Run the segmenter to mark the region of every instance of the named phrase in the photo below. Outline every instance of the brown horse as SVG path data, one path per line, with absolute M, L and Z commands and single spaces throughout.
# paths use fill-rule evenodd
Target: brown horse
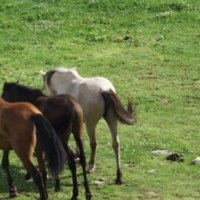
M 43 152 L 45 152 L 46 157 L 49 163 L 48 165 L 50 169 L 55 176 L 58 176 L 58 174 L 63 168 L 66 159 L 65 152 L 58 137 L 50 123 L 48 121 L 41 113 L 36 107 L 29 103 L 9 103 L 4 100 L 0 97 L 0 147 L 3 151 L 2 165 L 7 177 L 10 197 L 15 197 L 17 194 L 17 190 L 15 186 L 9 170 L 9 151 L 13 149 L 19 158 L 22 162 L 25 168 L 31 175 L 39 191 L 41 200 L 46 200 L 48 196 L 46 188 L 46 171 L 45 169 Z M 35 151 L 39 166 L 39 172 L 35 167 L 32 162 L 32 158 Z
M 5 83 L 3 89 L 2 97 L 6 100 L 12 102 L 26 101 L 31 103 L 40 109 L 40 110 L 47 118 L 50 122 L 56 131 L 64 147 L 69 158 L 69 167 L 72 173 L 73 186 L 74 190 L 74 196 L 78 195 L 78 190 L 76 174 L 76 164 L 74 160 L 74 155 L 70 148 L 69 150 L 68 142 L 71 131 L 72 132 L 80 153 L 80 163 L 82 167 L 84 180 L 86 199 L 90 199 L 92 195 L 91 194 L 87 178 L 86 169 L 86 160 L 83 145 L 83 112 L 81 107 L 74 98 L 68 95 L 62 94 L 64 95 L 50 96 L 45 96 L 40 89 L 35 89 L 16 83 Z M 60 191 L 60 181 L 57 175 L 56 180 L 55 191 Z

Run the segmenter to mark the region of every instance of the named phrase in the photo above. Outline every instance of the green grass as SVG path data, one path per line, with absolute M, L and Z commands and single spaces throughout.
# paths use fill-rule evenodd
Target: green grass
M 111 137 L 104 121 L 100 121 L 97 130 L 98 147 L 96 167 L 97 171 L 89 176 L 92 191 L 95 199 L 101 200 L 105 199 L 126 200 L 148 199 L 175 200 L 182 199 L 186 200 L 199 199 L 200 193 L 200 165 L 191 165 L 191 161 L 200 154 L 200 111 L 199 106 L 200 90 L 200 6 L 197 0 L 123 0 L 85 0 L 81 1 L 73 0 L 1 0 L 0 7 L 0 90 L 5 81 L 17 81 L 34 87 L 43 88 L 42 79 L 39 73 L 40 69 L 46 71 L 60 65 L 76 67 L 82 76 L 104 76 L 111 80 L 115 86 L 122 102 L 126 105 L 128 98 L 132 98 L 137 106 L 137 115 L 138 121 L 136 125 L 131 127 L 120 125 L 119 130 L 121 146 L 123 177 L 125 183 L 121 186 L 115 186 L 114 181 L 116 168 L 114 154 L 111 147 Z M 18 199 L 23 200 L 34 199 L 38 198 L 38 193 L 32 181 L 27 182 L 23 179 L 25 172 L 20 162 L 13 152 L 10 161 L 12 173 L 20 192 Z M 49 199 L 70 199 L 71 193 L 71 177 L 68 169 L 61 175 L 62 181 L 62 193 L 53 193 L 53 181 L 48 182 Z M 185 161 L 180 163 L 167 161 L 164 156 L 154 156 L 151 150 L 164 149 L 181 153 Z M 0 168 L 0 199 L 6 199 L 8 195 L 6 181 L 2 168 Z M 84 199 L 84 192 L 81 175 L 79 176 L 80 190 L 80 199 Z M 85 133 L 85 144 L 87 156 L 89 158 L 89 145 L 87 136 Z M 101 179 L 105 180 L 105 184 L 99 185 L 94 182 Z

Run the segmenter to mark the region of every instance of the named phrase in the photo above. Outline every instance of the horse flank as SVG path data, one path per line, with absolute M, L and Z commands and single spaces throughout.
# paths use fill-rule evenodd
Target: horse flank
M 13 181 L 9 168 L 9 151 L 13 149 L 18 157 L 22 162 L 24 167 L 32 177 L 34 182 L 38 189 L 40 195 L 40 199 L 47 200 L 48 196 L 46 188 L 46 171 L 44 161 L 43 149 L 45 152 L 45 157 L 49 164 L 48 166 L 52 173 L 56 176 L 61 172 L 64 166 L 66 159 L 66 155 L 60 141 L 53 128 L 46 118 L 42 114 L 35 106 L 27 102 L 15 103 L 10 103 L 6 101 L 2 98 L 0 98 L 0 149 L 3 150 L 2 166 L 4 170 L 7 177 L 9 193 L 9 197 L 13 197 L 17 196 L 17 189 Z M 32 158 L 34 151 L 37 158 L 39 171 L 32 162 Z

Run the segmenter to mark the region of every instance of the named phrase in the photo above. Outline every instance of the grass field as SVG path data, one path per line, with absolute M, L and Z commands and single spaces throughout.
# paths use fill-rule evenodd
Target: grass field
M 0 5 L 0 90 L 5 81 L 14 81 L 19 80 L 21 83 L 43 89 L 42 79 L 39 73 L 40 70 L 46 71 L 60 65 L 76 68 L 82 76 L 104 76 L 112 81 L 123 104 L 127 105 L 127 98 L 133 99 L 137 106 L 137 124 L 133 126 L 119 125 L 119 133 L 121 144 L 122 167 L 124 184 L 120 186 L 114 184 L 116 166 L 114 154 L 111 145 L 111 137 L 104 121 L 100 121 L 97 130 L 98 149 L 97 153 L 96 172 L 89 175 L 92 192 L 95 200 L 139 200 L 143 199 L 176 200 L 180 199 L 189 200 L 200 198 L 200 166 L 191 164 L 191 160 L 200 155 L 200 31 L 200 3 L 195 0 L 107 0 L 8 0 L 1 0 Z M 16 184 L 20 193 L 16 200 L 38 199 L 38 192 L 32 181 L 24 181 L 25 172 L 20 162 L 14 153 L 10 157 L 11 170 Z M 48 182 L 49 199 L 70 199 L 72 187 L 69 170 L 65 170 L 61 176 L 62 184 L 62 192 L 54 193 L 52 180 Z M 184 162 L 168 162 L 163 155 L 154 155 L 151 151 L 163 149 L 183 154 Z M 0 200 L 8 198 L 6 177 L 0 167 Z M 84 199 L 84 192 L 81 175 L 79 176 L 80 190 L 79 200 Z M 85 147 L 88 158 L 90 152 L 87 134 L 85 134 Z

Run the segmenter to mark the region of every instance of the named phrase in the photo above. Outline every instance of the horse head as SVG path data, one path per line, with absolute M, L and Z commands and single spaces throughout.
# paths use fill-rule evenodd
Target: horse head
M 7 82 L 5 82 L 3 86 L 2 95 L 1 97 L 5 99 L 7 101 L 13 102 L 12 98 L 13 100 L 15 97 L 13 96 L 15 96 L 13 91 L 15 90 L 14 87 L 14 83 L 15 85 L 14 81 L 13 83 Z M 17 82 L 15 83 L 17 84 Z
M 43 96 L 43 92 L 38 89 L 35 89 L 22 85 L 17 82 L 5 82 L 3 87 L 2 96 L 4 99 L 11 102 L 26 101 L 34 102 L 36 98 L 40 97 L 38 96 Z
M 80 80 L 81 78 L 81 77 L 75 68 L 70 68 L 58 67 L 56 68 L 47 72 L 46 73 L 41 70 L 40 73 L 42 75 L 43 79 L 44 86 L 46 89 L 48 95 L 54 95 L 58 94 L 57 91 L 57 90 L 59 87 L 62 92 L 60 93 L 64 93 L 66 92 L 61 89 L 67 87 L 71 88 L 71 84 L 73 81 Z M 62 82 L 62 84 L 59 83 Z M 53 85 L 52 83 L 53 81 Z

